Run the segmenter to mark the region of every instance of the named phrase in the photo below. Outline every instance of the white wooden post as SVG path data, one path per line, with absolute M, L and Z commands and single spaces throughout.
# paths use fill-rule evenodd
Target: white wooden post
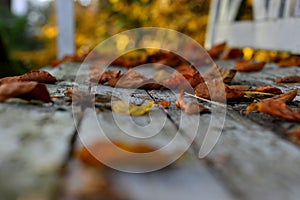
M 74 6 L 74 0 L 56 0 L 56 7 L 57 19 L 58 27 L 57 48 L 58 46 L 57 57 L 61 58 L 66 55 L 74 55 L 75 51 L 75 41 L 74 37 L 75 33 L 75 29 Z
M 205 48 L 211 48 L 215 41 L 215 35 L 217 31 L 219 16 L 219 12 L 220 8 L 221 0 L 211 0 L 211 2 L 209 14 L 209 19 L 207 27 L 206 37 L 205 44 Z

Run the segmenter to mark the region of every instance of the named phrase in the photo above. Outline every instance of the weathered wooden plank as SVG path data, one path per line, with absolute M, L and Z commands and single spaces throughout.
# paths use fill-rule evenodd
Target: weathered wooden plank
M 17 103 L 9 102 L 0 104 L 0 195 L 0 199 L 6 200 L 15 199 L 51 199 L 54 197 L 58 184 L 60 170 L 66 158 L 69 151 L 70 140 L 74 132 L 74 122 L 71 113 L 58 111 L 50 105 L 33 105 L 22 103 Z
M 231 106 L 228 106 L 226 120 L 222 130 L 221 136 L 212 151 L 205 159 L 211 163 L 217 170 L 220 170 L 223 181 L 242 199 L 297 199 L 300 194 L 297 189 L 300 185 L 300 173 L 297 169 L 299 162 L 300 153 L 299 148 L 278 136 L 267 128 L 260 126 L 244 117 L 237 112 L 232 110 Z M 262 71 L 255 73 L 238 73 L 234 80 L 233 84 L 238 84 L 261 85 L 268 84 L 275 85 L 273 80 L 277 77 L 292 75 L 299 72 L 299 68 L 287 68 L 283 69 L 274 64 L 270 64 Z M 196 152 L 200 151 L 203 141 L 203 134 L 205 134 L 208 128 L 210 120 L 209 115 L 203 115 L 200 117 L 198 134 L 194 141 L 194 145 Z M 168 91 L 150 91 L 149 94 L 156 99 L 166 99 L 174 102 L 177 96 Z M 181 113 L 173 105 L 165 111 L 175 123 L 179 124 L 180 117 Z M 234 62 L 217 62 L 221 67 L 233 67 Z M 278 86 L 285 91 L 300 86 Z M 300 99 L 298 94 L 296 100 Z M 190 135 L 186 131 L 185 135 Z M 259 120 L 264 119 L 255 117 Z
M 156 172 L 141 174 L 132 174 L 108 170 L 106 178 L 114 192 L 124 199 L 153 199 L 154 195 L 156 199 L 181 199 L 184 197 L 188 199 L 197 199 L 202 196 L 205 199 L 233 199 L 232 195 L 213 177 L 206 167 L 204 163 L 198 161 L 190 149 L 182 158 L 171 165 L 171 167 Z M 117 140 L 129 143 L 138 143 L 142 142 L 155 147 L 162 147 L 172 140 L 177 132 L 177 128 L 166 116 L 159 108 L 153 108 L 150 112 L 151 119 L 150 124 L 154 124 L 153 128 L 145 128 L 140 130 L 130 123 L 132 117 L 125 115 L 119 115 L 121 119 L 121 124 L 116 124 L 111 112 L 103 111 L 96 116 L 101 128 L 111 140 Z M 77 144 L 77 149 L 81 148 L 82 144 L 88 145 L 103 139 L 99 134 L 100 130 L 97 123 L 95 123 L 95 116 L 93 110 L 87 110 L 81 125 L 79 133 L 79 140 Z M 117 89 L 117 95 L 121 98 L 132 92 L 130 101 L 135 103 L 149 100 L 149 96 L 144 90 L 135 90 Z M 174 146 L 164 153 L 171 152 L 185 147 L 187 140 L 183 138 L 175 142 Z M 93 93 L 102 94 L 111 94 L 113 89 L 109 87 L 99 86 L 92 89 Z M 148 116 L 139 116 L 138 122 L 143 125 L 146 125 L 150 122 Z M 79 168 L 73 170 L 68 178 L 75 176 L 80 172 Z M 71 192 L 71 188 L 65 188 L 66 196 L 70 196 L 75 195 Z M 156 132 L 157 127 L 161 127 L 157 135 L 146 138 L 142 138 Z M 124 133 L 124 129 L 128 129 L 133 137 L 129 137 Z M 84 186 L 79 184 L 77 187 L 79 191 Z M 163 121 L 163 127 L 160 126 Z M 82 164 L 77 162 L 78 165 Z

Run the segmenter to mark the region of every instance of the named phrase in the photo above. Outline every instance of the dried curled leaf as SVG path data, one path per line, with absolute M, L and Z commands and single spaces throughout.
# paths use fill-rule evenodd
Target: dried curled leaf
M 218 79 L 222 79 L 224 83 L 230 83 L 233 79 L 235 76 L 237 71 L 234 69 L 227 69 L 221 68 L 217 65 L 214 65 L 210 71 L 206 72 L 203 76 L 204 80 L 209 81 L 209 80 Z M 204 82 L 203 80 L 202 82 Z
M 66 56 L 61 59 L 53 61 L 51 64 L 52 67 L 55 67 L 65 62 L 80 62 L 84 61 L 85 57 L 85 55 L 81 56 L 77 55 L 68 55 Z
M 283 60 L 281 60 L 278 64 L 279 67 L 285 67 L 296 66 L 300 66 L 300 57 L 296 56 L 291 56 L 290 58 Z
M 271 115 L 275 117 L 277 117 L 291 121 L 293 121 L 300 122 L 300 111 L 297 109 L 292 109 L 287 106 L 284 102 L 278 101 L 264 101 L 260 102 L 255 102 L 251 104 L 247 107 L 247 114 L 248 114 L 253 111 L 257 111 Z
M 170 155 L 155 151 L 156 149 L 148 144 L 142 143 L 127 143 L 119 141 L 113 141 L 112 143 L 108 142 L 102 142 L 100 141 L 86 147 L 81 148 L 76 154 L 79 159 L 84 163 L 91 166 L 96 167 L 102 167 L 106 166 L 102 163 L 109 163 L 118 164 L 118 166 L 133 166 L 138 167 L 156 165 L 161 162 L 165 162 L 167 160 L 171 159 L 171 153 Z M 143 156 L 144 153 L 150 153 L 151 151 L 151 155 L 147 154 L 147 156 Z
M 250 61 L 240 61 L 236 62 L 235 67 L 239 72 L 254 72 L 259 71 L 263 69 L 266 63 L 265 62 L 261 62 L 255 63 L 253 61 L 249 60 Z
M 35 81 L 41 83 L 53 83 L 57 82 L 57 79 L 49 73 L 45 71 L 39 70 L 33 70 L 20 76 L 7 77 L 0 79 L 0 84 L 7 83 L 15 82 L 20 81 Z
M 183 95 L 183 91 L 181 91 L 178 96 L 178 98 L 175 103 L 178 108 L 180 108 L 184 109 L 185 113 L 189 115 L 193 114 L 204 113 L 204 112 L 207 113 L 211 111 L 207 108 L 206 108 L 201 104 L 197 102 L 186 102 Z
M 231 89 L 238 90 L 243 91 L 244 91 L 244 92 L 249 90 L 251 87 L 252 86 L 246 85 L 229 85 L 231 86 L 227 86 Z
M 155 80 L 147 78 L 144 75 L 137 72 L 132 69 L 129 69 L 126 73 L 117 78 L 113 78 L 109 80 L 109 85 L 113 87 L 130 88 L 152 89 L 157 89 L 161 88 L 161 85 L 156 82 Z
M 288 77 L 279 78 L 275 79 L 275 82 L 278 83 L 300 83 L 300 76 L 286 76 Z
M 253 89 L 252 91 L 261 92 L 275 94 L 282 94 L 282 91 L 278 88 L 274 86 L 268 85 L 262 85 L 264 86 L 259 86 Z
M 212 48 L 207 51 L 211 58 L 215 59 L 219 57 L 223 52 L 227 44 L 225 43 L 227 42 L 223 42 L 223 43 L 218 44 L 212 47 Z
M 57 79 L 49 73 L 45 71 L 39 70 L 33 70 L 20 76 L 20 81 L 35 81 L 41 83 L 53 83 L 57 82 Z
M 169 101 L 162 101 L 157 103 L 159 104 L 159 105 L 166 109 L 167 108 L 171 105 L 171 102 Z
M 288 103 L 292 101 L 297 95 L 298 91 L 298 89 L 295 89 L 291 90 L 283 94 L 278 95 L 271 98 L 264 99 L 263 101 L 275 101 L 273 100 L 280 101 L 286 103 Z
M 46 102 L 51 102 L 51 99 L 48 91 L 45 85 L 37 83 L 38 82 L 12 82 L 10 83 L 5 83 L 0 85 L 0 102 L 4 102 L 6 100 L 10 98 L 19 98 L 27 100 L 38 100 Z
M 103 72 L 100 68 L 96 67 L 90 67 L 90 72 L 91 70 L 89 77 L 91 82 L 99 83 L 102 84 L 107 82 L 112 79 L 120 77 L 121 71 L 119 70 L 111 70 L 105 71 Z
M 222 57 L 222 60 L 234 59 L 241 58 L 243 54 L 243 51 L 241 49 L 237 48 L 228 48 L 230 49 L 226 49 Z
M 195 88 L 195 92 L 196 96 L 215 101 L 220 101 L 222 102 L 227 100 L 238 99 L 243 97 L 245 93 L 242 91 L 236 89 L 232 89 L 223 83 L 224 82 L 217 79 L 204 83 L 202 83 L 198 84 Z
M 118 101 L 112 106 L 112 110 L 116 113 L 122 114 L 126 114 L 134 116 L 139 116 L 147 114 L 152 106 L 154 105 L 154 102 L 152 101 L 145 105 L 142 105 L 140 106 L 129 103 L 125 101 Z

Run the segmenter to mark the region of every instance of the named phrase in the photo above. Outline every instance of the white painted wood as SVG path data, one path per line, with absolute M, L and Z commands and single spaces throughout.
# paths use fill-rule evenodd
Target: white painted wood
M 233 22 L 236 18 L 237 15 L 242 2 L 242 0 L 231 0 L 229 12 L 228 17 L 228 21 Z
M 219 21 L 222 22 L 228 22 L 228 15 L 230 0 L 223 0 L 221 1 L 220 12 Z
M 205 44 L 205 48 L 210 49 L 215 40 L 215 33 L 217 32 L 216 30 L 218 26 L 219 10 L 221 2 L 221 0 L 211 0 L 209 19 L 208 22 L 206 36 Z
M 270 0 L 270 4 L 268 10 L 268 17 L 269 19 L 273 19 L 273 20 L 278 18 L 279 16 L 279 12 L 281 4 L 281 0 Z
M 58 49 L 57 56 L 59 58 L 61 58 L 66 55 L 74 55 L 75 51 L 75 41 L 74 37 L 75 31 L 74 5 L 74 1 L 72 0 L 57 0 L 56 3 L 56 8 L 58 27 L 59 32 L 58 34 L 57 41 L 57 45 Z
M 294 11 L 296 16 L 300 16 L 300 0 L 291 0 L 287 1 L 277 0 L 254 0 L 254 21 L 232 22 L 234 21 L 214 21 L 214 27 L 210 27 L 209 36 L 209 42 L 211 45 L 226 41 L 230 46 L 239 47 L 252 47 L 258 49 L 288 51 L 296 54 L 300 54 L 300 39 L 298 36 L 300 33 L 300 19 L 293 16 Z M 214 12 L 222 12 L 217 7 Z M 217 13 L 213 14 L 217 17 Z
M 295 10 L 294 16 L 296 17 L 300 17 L 300 0 L 297 0 Z
M 286 0 L 285 10 L 284 12 L 284 16 L 285 18 L 292 17 L 294 15 L 296 3 L 298 1 L 294 0 Z
M 266 2 L 266 0 L 253 0 L 253 4 L 254 18 L 256 20 L 262 20 L 266 18 L 267 16 L 267 11 L 265 6 Z

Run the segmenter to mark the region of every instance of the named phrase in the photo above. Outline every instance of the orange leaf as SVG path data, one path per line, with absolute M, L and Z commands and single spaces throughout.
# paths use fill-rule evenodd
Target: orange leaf
M 237 48 L 230 48 L 226 50 L 225 51 L 225 52 L 223 56 L 222 57 L 223 60 L 234 59 L 241 58 L 243 54 L 243 51 L 241 49 Z
M 244 85 L 229 85 L 231 86 L 227 86 L 231 89 L 242 91 L 248 91 L 251 87 L 252 86 Z
M 27 100 L 32 100 L 32 99 L 36 100 L 40 100 L 46 102 L 51 102 L 51 99 L 48 91 L 45 85 L 37 83 L 38 82 L 13 82 L 11 83 L 5 83 L 1 85 L 0 86 L 0 102 L 4 102 L 6 100 L 10 98 L 19 98 Z
M 281 60 L 278 64 L 279 67 L 285 67 L 296 66 L 300 66 L 300 57 L 294 56 L 293 56 L 289 58 L 284 60 Z
M 110 80 L 114 78 L 118 78 L 120 75 L 121 71 L 119 70 L 112 70 L 105 71 L 103 72 L 100 68 L 94 67 L 90 67 L 90 72 L 91 70 L 89 77 L 91 82 L 100 83 L 102 84 L 109 81 Z
M 247 114 L 248 114 L 253 111 L 257 111 L 261 112 L 277 117 L 285 119 L 291 121 L 295 121 L 300 122 L 300 111 L 297 109 L 292 109 L 287 106 L 284 102 L 278 101 L 264 101 L 260 102 L 255 102 L 251 104 L 247 107 Z
M 262 85 L 264 86 L 259 86 L 254 89 L 253 90 L 253 91 L 266 93 L 277 94 L 282 94 L 282 91 L 278 88 L 274 86 L 268 85 Z
M 286 76 L 288 77 L 279 78 L 275 79 L 275 82 L 278 83 L 300 83 L 300 76 Z
M 159 105 L 166 109 L 167 108 L 171 105 L 171 102 L 169 101 L 161 101 L 163 102 L 158 102 Z
M 252 72 L 259 71 L 263 69 L 266 63 L 264 62 L 254 63 L 254 62 L 250 60 L 248 61 L 240 61 L 236 62 L 235 67 L 239 72 Z
M 57 79 L 49 73 L 45 71 L 39 70 L 33 70 L 20 76 L 7 77 L 0 79 L 0 84 L 7 83 L 9 83 L 19 81 L 35 81 L 41 83 L 52 83 L 57 82 Z
M 219 57 L 224 50 L 227 44 L 225 43 L 227 42 L 223 42 L 223 43 L 218 44 L 214 46 L 210 49 L 207 51 L 211 58 L 215 59 Z
M 195 92 L 196 96 L 215 101 L 222 101 L 234 99 L 238 99 L 244 96 L 245 93 L 242 91 L 235 89 L 233 89 L 224 84 L 223 81 L 221 81 L 216 79 L 205 83 L 201 83 L 195 87 Z
M 271 98 L 264 99 L 263 101 L 275 101 L 273 100 L 280 101 L 286 103 L 290 102 L 297 96 L 298 90 L 299 89 L 294 89 L 292 90 L 291 90 L 283 94 L 278 95 Z
M 133 165 L 131 166 L 150 165 L 168 159 L 168 155 L 157 152 L 155 152 L 156 149 L 144 143 L 132 144 L 117 141 L 113 141 L 113 144 L 108 142 L 97 142 L 87 147 L 83 147 L 77 152 L 77 156 L 78 156 L 80 160 L 86 164 L 96 167 L 105 167 L 101 161 L 103 161 L 106 163 L 117 163 L 121 165 Z M 142 154 L 147 153 L 153 152 L 153 155 L 146 156 L 144 160 L 136 160 L 136 156 L 133 154 L 129 154 L 123 151 Z M 141 158 L 143 157 L 138 157 Z

